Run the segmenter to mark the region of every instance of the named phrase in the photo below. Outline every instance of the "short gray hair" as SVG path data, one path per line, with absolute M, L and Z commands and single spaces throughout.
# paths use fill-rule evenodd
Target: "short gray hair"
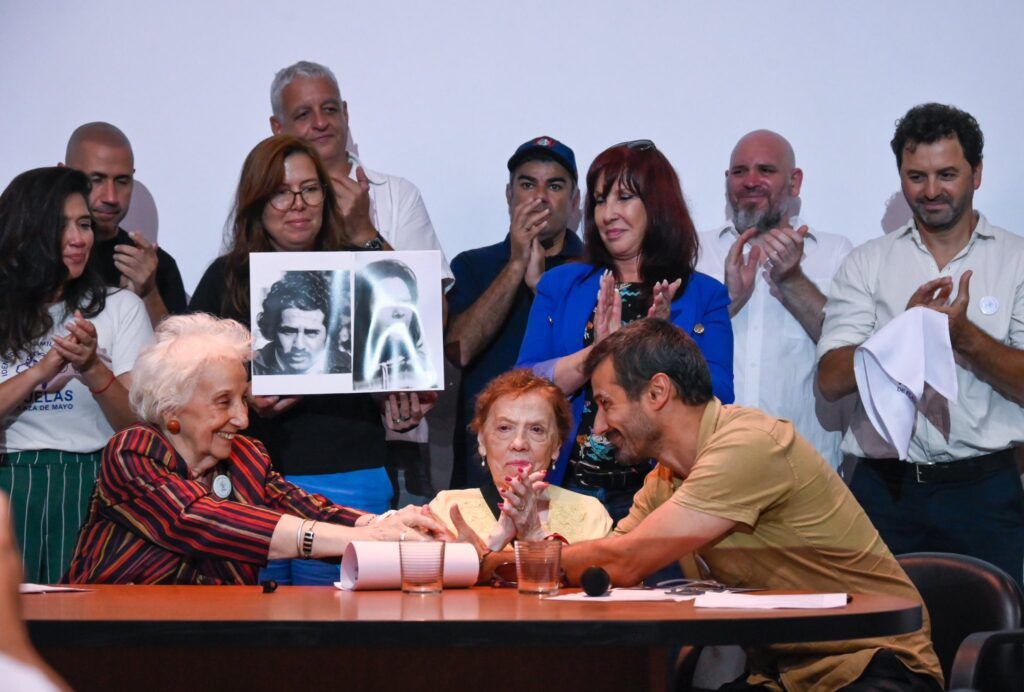
M 283 90 L 296 79 L 303 78 L 307 79 L 326 78 L 332 83 L 340 95 L 340 89 L 334 73 L 326 66 L 308 61 L 301 61 L 284 68 L 277 72 L 271 85 L 270 96 L 273 116 L 279 120 L 284 117 L 283 108 Z
M 192 396 L 202 371 L 210 362 L 220 359 L 234 359 L 243 364 L 251 359 L 251 336 L 248 329 L 234 320 L 217 318 L 208 314 L 198 314 L 171 316 L 162 321 L 156 330 L 153 343 L 140 353 L 132 370 L 129 404 L 140 418 L 155 425 L 163 425 L 163 416 L 182 408 Z

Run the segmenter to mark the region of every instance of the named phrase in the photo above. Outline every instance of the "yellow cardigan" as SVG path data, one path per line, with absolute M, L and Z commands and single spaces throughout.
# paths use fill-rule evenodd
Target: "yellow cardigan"
M 548 486 L 547 491 L 549 502 L 547 511 L 541 510 L 541 523 L 545 531 L 559 534 L 571 543 L 606 537 L 611 531 L 613 522 L 601 502 L 595 498 L 555 486 Z M 458 505 L 467 524 L 484 540 L 498 524 L 487 505 L 480 489 L 442 490 L 429 505 L 430 510 L 454 533 L 455 528 L 451 521 L 449 512 L 453 505 Z

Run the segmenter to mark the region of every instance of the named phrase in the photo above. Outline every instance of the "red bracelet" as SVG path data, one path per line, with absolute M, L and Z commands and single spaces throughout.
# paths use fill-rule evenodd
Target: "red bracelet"
M 111 377 L 109 381 L 101 388 L 97 390 L 89 389 L 90 393 L 94 396 L 97 396 L 103 393 L 109 389 L 116 379 L 116 375 L 111 372 Z

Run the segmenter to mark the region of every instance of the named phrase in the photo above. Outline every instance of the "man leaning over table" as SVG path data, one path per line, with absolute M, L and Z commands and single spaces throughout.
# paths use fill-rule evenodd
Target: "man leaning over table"
M 920 596 L 838 475 L 831 472 L 826 461 L 789 423 L 752 408 L 721 404 L 712 394 L 709 370 L 694 342 L 675 326 L 661 320 L 639 320 L 598 342 L 585 363 L 599 410 L 594 427 L 616 444 L 620 464 L 639 464 L 652 457 L 659 462 L 635 497 L 631 510 L 609 538 L 563 546 L 563 564 L 570 582 L 577 583 L 583 570 L 592 565 L 604 566 L 615 586 L 633 585 L 655 570 L 693 553 L 711 577 L 729 586 L 787 590 L 881 594 L 921 601 Z M 748 650 L 747 672 L 721 690 L 876 690 L 885 682 L 885 689 L 941 690 L 942 673 L 930 639 L 930 626 L 925 612 L 923 629 L 910 634 L 844 641 L 771 645 Z M 513 481 L 516 496 L 504 506 L 522 535 L 535 535 L 536 503 L 539 475 Z

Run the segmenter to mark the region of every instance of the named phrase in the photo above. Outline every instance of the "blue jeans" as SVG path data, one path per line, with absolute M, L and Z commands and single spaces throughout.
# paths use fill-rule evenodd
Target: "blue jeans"
M 393 490 L 385 469 L 379 468 L 331 474 L 287 476 L 287 480 L 308 492 L 321 495 L 334 503 L 377 514 L 383 513 L 389 509 Z M 337 564 L 316 560 L 281 559 L 270 561 L 266 567 L 260 570 L 259 581 L 273 579 L 280 585 L 330 585 L 339 580 L 340 569 Z

